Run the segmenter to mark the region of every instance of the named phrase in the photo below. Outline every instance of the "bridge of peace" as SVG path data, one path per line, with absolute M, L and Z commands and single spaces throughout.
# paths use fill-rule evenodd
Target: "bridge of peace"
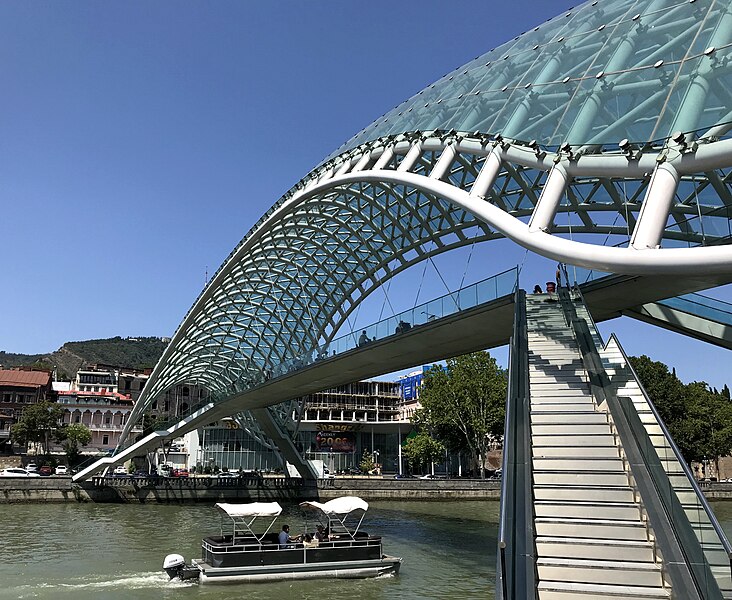
M 728 0 L 601 0 L 586 2 L 454 70 L 390 111 L 351 138 L 280 197 L 233 250 L 186 314 L 136 405 L 124 436 L 167 389 L 187 382 L 205 387 L 210 395 L 175 422 L 137 441 L 129 437 L 111 455 L 75 476 L 81 481 L 173 438 L 229 415 L 254 435 L 269 438 L 305 478 L 315 476 L 288 434 L 286 400 L 358 380 L 478 350 L 509 344 L 510 361 L 499 534 L 497 598 L 568 600 L 675 598 L 680 600 L 732 598 L 731 547 L 615 335 L 603 340 L 595 324 L 624 314 L 729 349 L 732 345 L 732 308 L 698 293 L 732 282 L 732 2 Z M 485 280 L 366 328 L 368 345 L 348 325 L 361 304 L 402 272 L 442 253 L 505 238 L 527 252 L 582 269 L 577 281 L 564 280 L 554 295 L 525 293 L 515 270 L 499 274 L 485 270 Z M 394 333 L 402 320 L 412 327 Z

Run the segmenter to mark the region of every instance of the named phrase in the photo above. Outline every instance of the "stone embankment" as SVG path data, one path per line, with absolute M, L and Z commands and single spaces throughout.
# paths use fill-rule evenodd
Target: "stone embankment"
M 465 499 L 498 499 L 500 492 L 500 482 L 461 479 L 441 480 L 362 478 L 334 478 L 314 482 L 278 477 L 254 477 L 238 479 L 194 478 L 184 479 L 162 478 L 135 478 L 121 477 L 99 478 L 75 485 L 66 477 L 43 478 L 0 478 L 0 503 L 43 502 L 101 502 L 142 503 L 233 502 L 327 500 L 344 495 L 358 495 L 368 500 L 393 499 L 428 500 Z
M 325 501 L 342 495 L 356 495 L 368 500 L 450 500 L 454 499 L 499 500 L 501 482 L 464 479 L 435 480 L 340 477 L 313 482 L 275 477 L 232 479 L 201 478 L 179 479 L 155 478 L 99 478 L 80 484 L 73 484 L 70 478 L 53 476 L 46 478 L 0 478 L 0 503 L 87 502 L 130 503 L 164 503 L 277 501 L 288 502 L 319 499 Z M 702 489 L 709 500 L 732 500 L 732 483 L 702 483 Z

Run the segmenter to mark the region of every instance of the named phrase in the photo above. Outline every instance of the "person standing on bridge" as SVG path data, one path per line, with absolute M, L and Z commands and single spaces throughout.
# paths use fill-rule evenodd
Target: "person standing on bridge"
M 363 330 L 359 338 L 358 342 L 358 346 L 360 347 L 365 345 L 372 341 L 367 335 L 366 330 Z

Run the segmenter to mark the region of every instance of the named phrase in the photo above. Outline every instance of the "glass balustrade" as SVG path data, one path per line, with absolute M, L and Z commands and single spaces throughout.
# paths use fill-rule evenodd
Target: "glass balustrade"
M 659 301 L 658 304 L 668 307 L 726 325 L 732 326 L 732 305 L 724 301 L 693 293 Z

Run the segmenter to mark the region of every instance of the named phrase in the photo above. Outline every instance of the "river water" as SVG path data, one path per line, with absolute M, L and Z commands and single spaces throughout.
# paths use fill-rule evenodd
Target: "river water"
M 325 600 L 355 600 L 439 598 L 451 599 L 493 598 L 498 510 L 498 501 L 434 502 L 399 502 L 371 502 L 363 527 L 367 532 L 383 535 L 385 553 L 404 558 L 400 575 L 366 580 L 331 580 L 210 586 L 186 583 L 171 583 L 161 569 L 164 555 L 175 552 L 190 558 L 200 556 L 200 539 L 219 530 L 220 518 L 211 505 L 183 505 L 50 504 L 4 505 L 0 510 L 0 600 L 24 598 L 64 600 L 169 599 L 233 600 L 245 597 L 249 600 L 279 600 L 293 598 Z M 302 531 L 306 524 L 298 506 L 288 506 L 283 513 L 293 532 Z M 307 529 L 315 529 L 311 519 Z
M 232 600 L 237 599 L 266 600 L 301 599 L 308 600 L 356 600 L 440 598 L 449 599 L 494 598 L 498 501 L 424 502 L 372 502 L 363 529 L 384 536 L 385 553 L 403 557 L 400 576 L 365 580 L 332 580 L 211 586 L 169 581 L 160 568 L 165 555 L 176 551 L 188 559 L 200 556 L 200 538 L 219 530 L 220 518 L 211 505 L 174 505 L 52 504 L 6 505 L 0 509 L 0 599 L 107 600 L 168 599 Z M 306 523 L 297 506 L 287 506 L 283 515 L 294 532 L 313 529 L 313 522 Z M 732 501 L 712 504 L 728 536 L 732 537 Z

